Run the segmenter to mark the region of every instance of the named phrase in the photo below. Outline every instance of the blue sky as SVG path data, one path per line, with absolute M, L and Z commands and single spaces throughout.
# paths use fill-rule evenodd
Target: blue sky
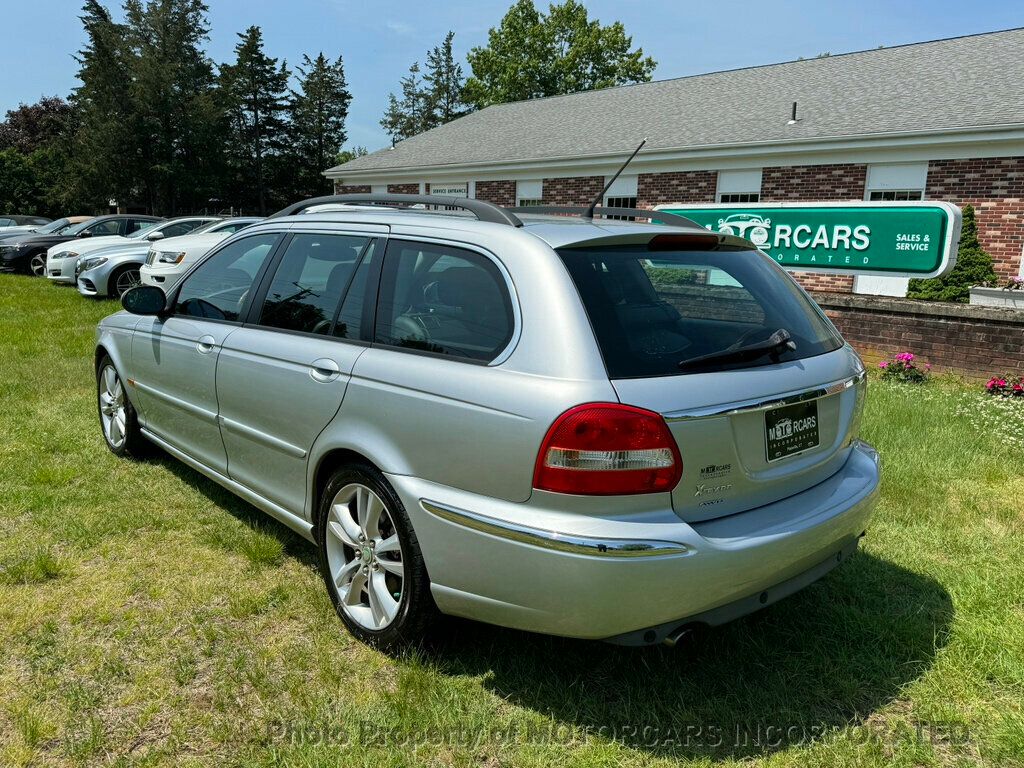
M 1024 26 L 1024 4 L 1015 0 L 942 0 L 831 2 L 812 0 L 695 3 L 684 0 L 586 0 L 591 16 L 606 22 L 621 20 L 637 44 L 657 60 L 656 79 L 811 57 L 824 51 L 838 53 Z M 498 23 L 512 0 L 437 0 L 430 2 L 331 0 L 208 0 L 212 30 L 207 51 L 217 63 L 231 60 L 237 32 L 252 24 L 263 27 L 268 53 L 296 64 L 304 53 L 344 56 L 353 102 L 348 123 L 349 145 L 360 144 L 374 150 L 389 143 L 378 124 L 390 91 L 397 90 L 399 78 L 452 28 L 461 59 L 470 48 L 485 42 L 488 29 Z M 84 42 L 76 0 L 5 0 L 0 27 L 3 31 L 0 53 L 0 112 L 47 95 L 67 95 L 76 84 L 73 54 Z M 117 8 L 121 0 L 108 0 L 108 7 Z

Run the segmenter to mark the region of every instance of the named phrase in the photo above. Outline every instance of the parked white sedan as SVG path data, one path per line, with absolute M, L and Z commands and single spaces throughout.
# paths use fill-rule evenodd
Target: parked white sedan
M 140 271 L 142 284 L 154 285 L 165 289 L 176 282 L 191 266 L 217 244 L 235 232 L 261 220 L 259 217 L 237 217 L 220 221 L 188 235 L 162 240 L 152 246 Z
M 152 225 L 141 228 L 125 236 L 115 235 L 90 238 L 86 240 L 77 240 L 59 244 L 48 249 L 46 275 L 52 282 L 76 284 L 76 265 L 79 259 L 103 249 L 118 245 L 126 245 L 147 240 L 154 242 L 161 239 L 181 236 L 214 222 L 220 221 L 219 217 L 207 216 L 192 216 L 163 221 L 155 221 Z

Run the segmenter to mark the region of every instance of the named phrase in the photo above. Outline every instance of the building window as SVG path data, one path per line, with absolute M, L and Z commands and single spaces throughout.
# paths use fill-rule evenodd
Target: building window
M 923 190 L 901 189 L 903 190 L 875 190 L 869 192 L 869 201 L 904 201 L 923 200 Z
M 605 201 L 605 207 L 614 208 L 629 208 L 636 209 L 638 198 L 634 196 L 608 196 Z M 633 221 L 636 217 L 612 215 L 607 217 L 608 219 Z
M 723 193 L 719 194 L 719 203 L 755 203 L 759 202 L 759 192 L 749 192 L 747 193 Z
M 750 169 L 720 170 L 717 175 L 717 181 L 716 198 L 717 202 L 726 204 L 747 203 L 759 203 L 762 180 L 762 172 L 760 168 Z
M 540 206 L 544 205 L 544 201 L 539 198 L 520 198 L 518 201 L 518 207 L 533 207 Z

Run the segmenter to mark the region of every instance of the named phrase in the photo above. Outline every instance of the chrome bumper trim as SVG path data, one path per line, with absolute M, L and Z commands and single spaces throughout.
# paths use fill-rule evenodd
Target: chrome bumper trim
M 676 411 L 663 414 L 667 422 L 734 415 L 740 413 L 761 411 L 786 405 L 818 399 L 842 392 L 859 384 L 866 380 L 866 370 L 856 375 L 819 388 L 789 393 L 767 399 L 754 399 L 723 404 Z
M 696 551 L 679 542 L 586 537 L 518 525 L 425 499 L 420 499 L 421 508 L 432 515 L 467 528 L 515 542 L 566 553 L 613 558 L 630 558 L 689 555 Z

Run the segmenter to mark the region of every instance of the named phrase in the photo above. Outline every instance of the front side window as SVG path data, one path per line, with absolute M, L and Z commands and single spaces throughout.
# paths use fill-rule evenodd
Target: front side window
M 375 341 L 386 345 L 479 361 L 490 361 L 506 346 L 511 337 L 514 323 L 511 302 L 504 279 L 495 264 L 481 254 L 447 245 L 397 240 L 392 240 L 389 244 L 381 279 Z
M 220 320 L 237 321 L 252 289 L 255 280 L 267 258 L 281 236 L 276 232 L 244 238 L 231 243 L 208 258 L 184 280 L 175 303 L 174 314 Z
M 160 230 L 164 237 L 168 238 L 180 236 L 191 233 L 204 223 L 200 220 L 187 220 L 178 222 L 165 226 Z
M 824 317 L 783 270 L 758 251 L 736 249 L 711 251 L 659 250 L 633 246 L 568 249 L 559 250 L 585 306 L 611 378 L 633 378 L 736 369 L 807 358 L 840 348 L 842 341 Z M 768 348 L 784 329 L 796 349 L 781 344 Z
M 118 235 L 120 231 L 120 222 L 117 220 L 107 220 L 96 224 L 87 228 L 89 232 L 92 236 L 99 236 Z
M 264 301 L 258 321 L 260 325 L 281 329 L 328 335 L 332 333 L 341 299 L 345 296 L 351 285 L 360 261 L 372 246 L 373 240 L 365 236 L 324 234 L 297 234 L 292 238 L 278 266 Z

